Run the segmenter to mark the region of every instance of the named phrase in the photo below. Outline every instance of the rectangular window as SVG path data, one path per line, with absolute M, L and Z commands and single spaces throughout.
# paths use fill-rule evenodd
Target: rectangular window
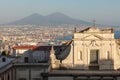
M 27 63 L 28 63 L 28 57 L 24 57 L 24 62 Z
M 98 64 L 98 56 L 99 50 L 90 50 L 90 64 Z
M 79 51 L 78 54 L 78 60 L 82 60 L 82 51 Z
M 107 51 L 107 59 L 110 60 L 110 53 L 111 52 Z
M 6 62 L 6 58 L 2 58 L 2 62 Z

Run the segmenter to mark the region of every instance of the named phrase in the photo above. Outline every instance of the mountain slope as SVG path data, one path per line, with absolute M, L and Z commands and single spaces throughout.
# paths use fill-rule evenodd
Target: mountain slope
M 33 14 L 22 19 L 9 23 L 9 24 L 16 25 L 24 25 L 28 24 L 35 25 L 57 25 L 72 24 L 89 24 L 91 23 L 81 20 L 74 19 L 61 13 L 57 13 L 59 12 L 51 14 L 50 15 L 44 16 L 37 14 Z

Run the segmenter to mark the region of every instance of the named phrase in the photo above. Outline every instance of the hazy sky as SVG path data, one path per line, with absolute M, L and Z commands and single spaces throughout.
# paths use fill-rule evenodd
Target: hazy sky
M 120 0 L 0 0 L 0 23 L 4 23 L 13 21 L 19 19 L 23 17 L 28 16 L 34 13 L 38 13 L 42 15 L 47 15 L 56 12 L 60 12 L 65 14 L 73 18 L 79 19 L 87 21 L 92 22 L 93 19 L 97 20 L 96 21 L 96 23 L 105 24 L 116 25 L 120 25 Z

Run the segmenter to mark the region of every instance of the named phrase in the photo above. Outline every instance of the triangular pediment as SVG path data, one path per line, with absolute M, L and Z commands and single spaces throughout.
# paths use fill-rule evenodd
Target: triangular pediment
M 98 35 L 91 35 L 93 34 L 86 36 L 81 39 L 83 40 L 103 40 L 104 38 Z

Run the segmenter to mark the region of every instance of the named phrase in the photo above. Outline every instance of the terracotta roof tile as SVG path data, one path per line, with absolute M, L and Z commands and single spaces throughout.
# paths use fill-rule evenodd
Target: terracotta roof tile
M 15 46 L 11 48 L 15 49 L 34 49 L 38 47 L 39 46 Z
M 51 50 L 51 46 L 15 46 L 11 48 L 16 49 L 26 49 L 37 50 L 46 51 L 50 51 Z M 54 46 L 54 50 L 55 49 L 61 48 L 61 46 Z

